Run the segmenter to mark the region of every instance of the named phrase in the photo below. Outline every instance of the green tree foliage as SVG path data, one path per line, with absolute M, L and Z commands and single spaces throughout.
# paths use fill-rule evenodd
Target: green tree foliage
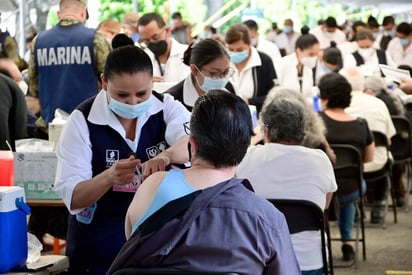
M 347 10 L 342 4 L 331 4 L 325 5 L 323 1 L 303 0 L 285 0 L 281 1 L 265 0 L 255 0 L 256 7 L 263 9 L 264 14 L 264 18 L 259 21 L 259 25 L 262 31 L 270 28 L 272 22 L 277 22 L 279 27 L 282 27 L 285 19 L 290 18 L 295 21 L 295 29 L 299 30 L 300 26 L 307 25 L 312 28 L 315 27 L 319 19 L 324 19 L 329 16 L 335 16 L 338 22 L 343 20 L 347 14 Z M 226 23 L 221 29 L 224 32 L 230 25 L 242 22 L 242 14 L 239 13 Z M 244 0 L 237 0 L 233 7 L 224 13 L 225 15 L 233 9 L 245 2 Z M 229 1 L 231 0 L 225 0 L 225 3 Z
M 283 27 L 284 20 L 291 17 L 295 23 L 295 30 L 299 31 L 300 26 L 307 25 L 312 28 L 315 27 L 319 19 L 324 19 L 328 16 L 335 16 L 339 23 L 343 23 L 344 18 L 348 15 L 348 11 L 346 7 L 340 4 L 330 4 L 326 5 L 323 1 L 303 0 L 254 0 L 257 8 L 263 9 L 264 15 L 263 19 L 258 20 L 262 32 L 270 27 L 272 22 L 277 22 L 279 27 Z M 138 6 L 138 14 L 141 15 L 148 12 L 156 12 L 163 16 L 169 24 L 171 21 L 171 12 L 176 10 L 181 12 L 183 19 L 195 28 L 197 24 L 201 24 L 206 19 L 207 7 L 202 0 L 174 0 L 176 7 L 169 7 L 169 1 L 159 0 L 137 0 Z M 101 4 L 100 9 L 100 20 L 111 18 L 121 21 L 123 14 L 132 10 L 132 5 L 131 0 L 123 0 L 119 1 L 107 0 L 100 0 Z M 220 27 L 220 31 L 224 32 L 233 24 L 242 22 L 242 12 L 236 14 Z M 252 0 L 236 0 L 233 5 L 224 12 L 222 16 L 226 15 L 236 8 L 243 4 L 247 3 L 249 8 Z M 224 0 L 225 4 L 232 0 Z
M 192 24 L 200 22 L 205 16 L 207 9 L 202 0 L 178 0 L 176 10 L 180 11 L 184 20 Z M 102 20 L 110 18 L 118 20 L 120 23 L 124 13 L 132 11 L 132 4 L 131 0 L 114 1 L 112 0 L 100 0 L 101 5 L 99 10 L 100 12 L 100 20 Z M 138 8 L 138 13 L 140 16 L 149 12 L 158 12 L 169 24 L 171 20 L 171 13 L 170 8 L 168 5 L 168 1 L 160 0 L 137 0 Z
M 119 22 L 121 22 L 124 13 L 132 10 L 132 7 L 131 0 L 116 1 L 108 0 L 100 0 L 100 4 L 101 4 L 99 9 L 100 15 L 100 21 L 111 18 L 116 20 Z

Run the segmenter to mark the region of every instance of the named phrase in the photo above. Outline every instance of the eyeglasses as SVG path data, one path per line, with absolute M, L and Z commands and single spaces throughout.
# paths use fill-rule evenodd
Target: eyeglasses
M 184 123 L 183 124 L 184 130 L 187 135 L 190 135 L 191 134 L 190 127 L 190 123 L 189 121 Z
M 144 46 L 144 48 L 145 46 L 146 48 L 149 43 L 156 43 L 162 40 L 161 36 L 165 30 L 165 28 L 163 28 L 161 32 L 158 34 L 153 35 L 149 40 L 143 40 L 141 39 L 138 41 L 140 45 Z
M 222 72 L 211 72 L 205 69 L 204 68 L 200 69 L 196 66 L 197 69 L 202 76 L 205 77 L 202 73 L 201 71 L 205 71 L 208 75 L 210 77 L 213 79 L 220 79 L 228 77 L 229 78 L 233 76 L 234 72 L 235 72 L 233 68 L 229 67 L 226 71 Z

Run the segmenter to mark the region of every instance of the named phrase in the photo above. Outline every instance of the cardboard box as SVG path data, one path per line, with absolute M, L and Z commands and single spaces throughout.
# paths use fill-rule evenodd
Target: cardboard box
M 55 152 L 32 152 L 28 153 L 16 152 L 14 158 L 14 171 L 15 185 L 25 188 L 26 199 L 60 199 L 60 197 L 53 189 L 55 179 L 57 163 L 57 158 Z

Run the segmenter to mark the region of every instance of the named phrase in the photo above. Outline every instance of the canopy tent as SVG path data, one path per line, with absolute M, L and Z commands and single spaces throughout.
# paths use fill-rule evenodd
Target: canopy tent
M 4 0 L 0 1 L 0 12 L 9 11 L 13 11 L 17 9 L 18 9 L 18 5 L 17 1 L 13 0 Z
M 412 10 L 412 0 L 385 0 L 387 1 L 381 0 L 312 0 L 315 1 L 329 3 L 344 3 L 352 6 L 361 7 L 367 6 L 368 7 L 372 7 L 379 9 L 389 9 L 398 8 L 400 11 L 400 8 L 407 8 L 401 11 L 407 11 Z M 0 12 L 5 11 L 13 11 L 19 8 L 19 2 L 23 2 L 25 1 L 13 0 L 0 0 Z
M 412 0 L 389 0 L 385 1 L 379 0 L 323 0 L 324 2 L 331 3 L 343 3 L 354 8 L 358 7 L 373 8 L 390 14 L 403 13 L 407 12 L 412 11 Z
M 390 14 L 403 13 L 412 12 L 412 0 L 386 0 L 388 1 L 380 0 L 312 0 L 325 3 L 344 3 L 352 8 L 362 7 L 375 9 Z M 0 0 L 0 12 L 9 12 L 18 11 L 19 21 L 18 32 L 20 41 L 25 41 L 25 31 L 24 20 L 26 13 L 25 5 L 34 0 Z M 20 52 L 23 53 L 24 51 L 24 43 L 20 43 Z M 53 2 L 58 3 L 58 0 L 50 0 L 44 2 Z M 138 0 L 132 0 L 132 2 L 136 2 Z M 294 0 L 298 2 L 300 0 Z

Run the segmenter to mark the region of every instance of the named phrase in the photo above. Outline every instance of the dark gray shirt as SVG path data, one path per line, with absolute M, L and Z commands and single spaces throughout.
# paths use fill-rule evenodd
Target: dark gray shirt
M 292 245 L 287 223 L 283 215 L 272 205 L 264 199 L 257 196 L 242 185 L 239 180 L 234 179 L 204 190 L 199 194 L 181 219 L 174 218 L 154 233 L 139 238 L 139 229 L 133 235 L 122 249 L 112 266 L 108 274 L 120 267 L 171 266 L 184 270 L 224 272 L 234 272 L 242 274 L 272 274 L 286 274 L 290 275 L 301 274 Z

